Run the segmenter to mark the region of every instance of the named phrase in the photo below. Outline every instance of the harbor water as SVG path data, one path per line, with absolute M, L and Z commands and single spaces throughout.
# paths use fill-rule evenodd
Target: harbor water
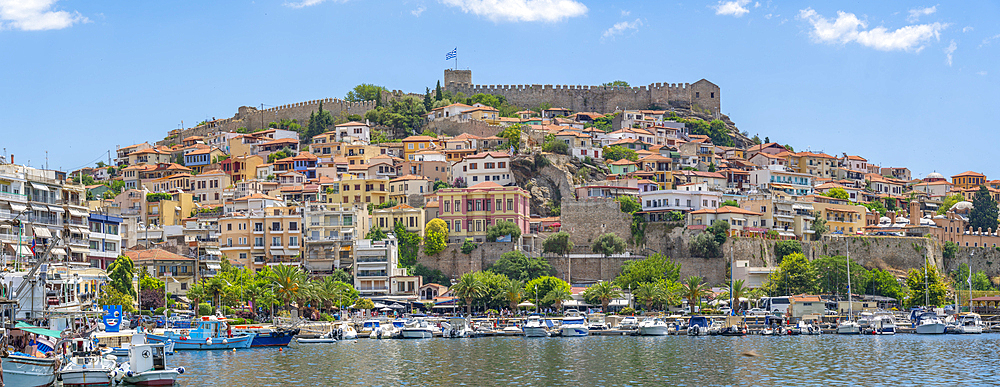
M 171 366 L 184 366 L 188 371 L 177 380 L 180 386 L 311 386 L 336 385 L 387 386 L 430 386 L 453 385 L 482 386 L 626 386 L 671 385 L 677 386 L 742 385 L 808 386 L 825 385 L 903 385 L 944 386 L 995 385 L 1000 383 L 1000 334 L 965 335 L 923 335 L 901 334 L 893 336 L 791 336 L 701 337 L 671 336 L 661 337 L 595 336 L 575 338 L 496 337 L 463 339 L 386 340 L 363 339 L 326 344 L 293 345 L 285 349 L 265 348 L 231 351 L 186 351 L 170 357 Z

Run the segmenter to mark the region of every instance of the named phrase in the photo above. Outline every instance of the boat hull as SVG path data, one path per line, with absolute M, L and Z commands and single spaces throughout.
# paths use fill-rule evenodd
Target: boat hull
M 109 372 L 112 370 L 99 368 L 91 368 L 83 370 L 80 369 L 60 372 L 60 376 L 64 387 L 87 387 L 110 386 L 112 381 Z
M 288 346 L 292 339 L 299 333 L 299 329 L 293 330 L 283 330 L 271 332 L 257 332 L 249 347 Z
M 979 334 L 983 333 L 983 328 L 980 326 L 960 326 L 958 332 L 961 334 Z
M 43 359 L 11 355 L 7 357 L 2 357 L 2 365 L 3 379 L 5 384 L 11 386 L 38 387 L 43 386 L 51 386 L 55 381 L 55 358 Z
M 589 335 L 589 330 L 587 327 L 579 326 L 565 326 L 560 329 L 561 336 L 566 337 L 581 337 Z
M 916 327 L 916 334 L 945 334 L 946 325 L 942 323 L 931 323 L 929 324 L 921 324 Z
M 209 343 L 207 339 L 181 338 L 149 334 L 146 335 L 148 342 L 165 343 L 171 341 L 175 350 L 209 350 L 250 348 L 253 339 L 256 335 L 251 333 L 245 336 L 239 336 L 230 338 L 214 339 Z
M 523 330 L 525 337 L 547 337 L 548 333 L 545 328 L 541 327 L 525 327 Z
M 412 339 L 433 338 L 433 332 L 428 329 L 410 329 L 404 328 L 402 332 L 402 338 L 407 339 Z
M 174 385 L 176 379 L 179 374 L 176 370 L 162 370 L 158 371 L 149 371 L 143 372 L 137 375 L 124 377 L 122 380 L 130 384 L 144 386 L 167 386 Z
M 842 324 L 837 327 L 836 333 L 838 334 L 851 335 L 855 335 L 860 334 L 861 330 L 859 325 L 852 324 L 846 325 Z
M 667 336 L 668 326 L 649 326 L 651 327 L 640 326 L 638 330 L 638 334 L 642 336 Z

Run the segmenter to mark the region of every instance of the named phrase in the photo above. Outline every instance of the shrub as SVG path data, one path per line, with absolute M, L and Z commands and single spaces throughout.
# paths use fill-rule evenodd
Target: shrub
M 631 307 L 626 307 L 622 309 L 619 314 L 622 315 L 631 315 L 635 314 L 635 309 L 634 309 Z
M 223 314 L 227 316 L 229 315 L 233 315 L 234 313 L 232 308 L 228 306 L 223 306 Z
M 478 244 L 474 243 L 472 238 L 467 238 L 464 242 L 461 248 L 461 251 L 465 254 L 471 254 L 471 252 L 477 248 L 478 248 Z
M 201 303 L 199 304 L 198 305 L 198 314 L 201 315 L 211 315 L 213 311 L 213 310 L 212 306 L 207 303 Z

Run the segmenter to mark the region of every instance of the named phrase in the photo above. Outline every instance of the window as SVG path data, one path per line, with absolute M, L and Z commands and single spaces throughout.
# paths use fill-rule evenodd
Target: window
M 291 236 L 290 238 L 289 236 L 289 247 L 295 247 L 299 246 L 298 239 L 299 238 L 295 236 Z
M 473 170 L 477 169 L 477 163 L 472 163 L 469 165 L 469 169 Z
M 474 201 L 472 200 L 468 200 L 467 203 L 467 212 L 470 212 L 474 210 Z
M 277 246 L 281 246 L 281 238 L 279 237 L 272 237 L 272 241 L 271 245 L 272 247 Z
M 263 239 L 262 237 L 255 237 L 254 247 L 262 247 L 264 246 Z
M 187 273 L 188 271 L 188 266 L 181 266 L 181 270 L 180 268 L 181 273 Z
M 117 250 L 117 246 L 116 242 L 104 242 L 104 251 L 115 251 Z
M 230 223 L 228 224 L 227 225 L 227 231 L 232 231 L 232 224 Z
M 254 231 L 259 232 L 263 231 L 263 224 L 258 222 L 254 224 Z
M 482 201 L 477 199 L 475 202 L 475 211 L 481 211 L 483 210 L 482 205 Z
M 289 225 L 289 230 L 292 231 L 298 231 L 297 222 L 290 222 Z
M 496 199 L 496 203 L 495 210 L 497 211 L 501 211 L 503 210 L 503 206 L 502 203 L 503 203 L 502 199 Z
M 247 253 L 239 253 L 239 258 L 242 260 L 247 258 Z
M 444 201 L 443 204 L 443 212 L 450 212 L 450 201 Z
M 455 220 L 454 223 L 454 229 L 456 232 L 460 232 L 461 230 L 461 220 Z
M 99 251 L 100 249 L 101 242 L 99 241 L 90 241 L 89 244 L 89 248 L 92 250 Z
M 507 211 L 513 211 L 514 207 L 514 200 L 512 199 L 507 199 Z
M 460 202 L 459 200 L 455 200 L 454 203 L 454 211 L 456 212 L 460 212 Z

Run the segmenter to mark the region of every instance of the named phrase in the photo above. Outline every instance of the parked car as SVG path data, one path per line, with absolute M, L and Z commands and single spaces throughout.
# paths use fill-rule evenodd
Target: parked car
M 730 307 L 723 307 L 719 309 L 719 313 L 727 315 L 731 314 L 732 310 Z
M 747 315 L 752 316 L 766 316 L 770 314 L 767 311 L 760 308 L 753 308 L 748 311 L 747 310 Z

